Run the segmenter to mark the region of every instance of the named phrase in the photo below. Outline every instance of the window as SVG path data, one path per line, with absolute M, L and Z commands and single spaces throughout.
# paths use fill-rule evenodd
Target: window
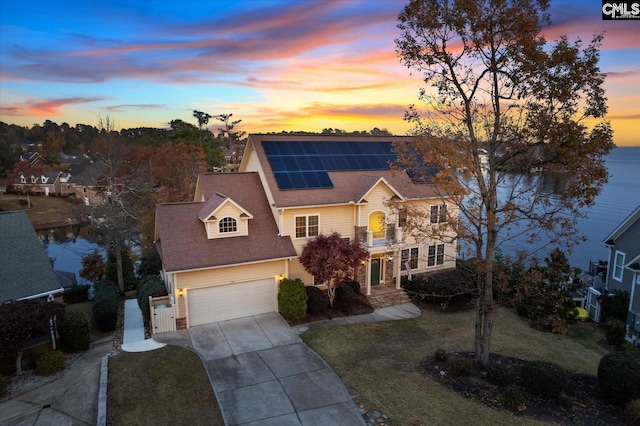
M 386 217 L 384 212 L 377 211 L 370 214 L 369 219 L 368 230 L 373 233 L 373 238 L 377 239 L 378 238 L 384 238 L 386 233 L 385 232 L 385 223 Z
M 408 261 L 409 263 L 409 269 L 418 269 L 418 261 L 419 251 L 418 247 L 411 248 L 402 250 L 401 255 L 401 259 L 402 267 L 405 268 Z
M 222 218 L 219 222 L 219 232 L 222 233 L 227 233 L 236 232 L 238 231 L 237 226 L 237 222 L 235 218 L 229 217 L 224 217 L 226 218 Z
M 434 245 L 428 246 L 427 266 L 431 266 L 442 265 L 444 264 L 444 258 L 445 244 Z
M 319 215 L 311 215 L 307 216 L 295 216 L 295 238 L 306 238 L 316 236 L 319 234 Z
M 430 223 L 434 224 L 435 223 L 443 223 L 447 221 L 447 206 L 443 204 L 444 205 L 435 205 L 431 206 L 430 211 Z
M 618 281 L 622 281 L 624 263 L 625 261 L 625 253 L 616 250 L 614 261 L 612 276 L 612 278 Z
M 408 217 L 406 208 L 399 208 L 398 213 L 398 226 L 401 227 L 405 227 L 407 222 L 407 217 Z

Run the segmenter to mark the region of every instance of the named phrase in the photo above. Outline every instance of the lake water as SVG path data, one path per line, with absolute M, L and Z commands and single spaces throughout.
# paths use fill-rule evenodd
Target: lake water
M 603 241 L 640 203 L 640 147 L 626 147 L 613 149 L 606 159 L 606 163 L 610 174 L 609 182 L 603 188 L 602 192 L 596 199 L 595 204 L 589 211 L 589 218 L 578 221 L 578 229 L 588 236 L 588 241 L 576 247 L 573 253 L 569 256 L 572 266 L 587 269 L 590 261 L 607 259 L 609 250 L 604 247 Z
M 94 242 L 87 227 L 81 226 L 67 226 L 46 230 L 40 230 L 36 231 L 38 237 L 42 242 L 48 256 L 53 262 L 54 269 L 62 271 L 74 273 L 78 284 L 91 284 L 79 276 L 79 272 L 82 267 L 82 258 L 97 249 L 104 253 L 104 250 L 98 243 Z
M 587 237 L 587 241 L 575 246 L 571 253 L 566 253 L 572 267 L 580 268 L 584 271 L 588 271 L 589 261 L 606 260 L 608 256 L 608 251 L 602 242 L 640 203 L 640 147 L 614 148 L 605 160 L 610 175 L 609 180 L 603 187 L 600 195 L 596 198 L 594 206 L 587 210 L 588 217 L 578 220 L 577 229 Z M 503 252 L 525 248 L 530 251 L 544 246 L 544 241 L 539 244 L 529 245 L 523 239 L 511 241 L 504 246 Z M 552 199 L 555 186 L 562 186 L 562 178 L 545 176 L 544 191 L 550 193 Z M 545 247 L 534 254 L 541 261 L 553 247 Z

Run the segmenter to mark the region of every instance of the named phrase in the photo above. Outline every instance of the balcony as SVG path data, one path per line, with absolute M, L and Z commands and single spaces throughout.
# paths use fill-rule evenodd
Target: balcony
M 367 247 L 379 247 L 397 243 L 402 241 L 402 228 L 387 227 L 384 231 L 382 236 L 376 235 L 380 233 L 369 231 L 365 231 L 360 239 L 360 243 Z

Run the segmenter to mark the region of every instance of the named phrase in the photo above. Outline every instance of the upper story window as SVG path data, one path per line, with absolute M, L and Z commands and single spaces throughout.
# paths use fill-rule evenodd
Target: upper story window
M 222 218 L 219 222 L 219 232 L 222 233 L 227 233 L 236 232 L 238 231 L 236 219 L 231 217 L 224 217 L 226 218 Z
M 430 209 L 430 223 L 434 224 L 437 223 L 443 223 L 447 221 L 447 207 L 444 203 L 443 205 L 432 205 Z
M 616 250 L 614 261 L 612 276 L 612 278 L 618 281 L 622 281 L 624 263 L 625 261 L 625 253 Z
M 408 215 L 407 210 L 406 208 L 399 208 L 398 211 L 398 226 L 401 227 L 405 227 L 407 223 L 407 219 Z
M 309 215 L 305 216 L 295 216 L 295 238 L 307 238 L 319 235 L 319 215 Z

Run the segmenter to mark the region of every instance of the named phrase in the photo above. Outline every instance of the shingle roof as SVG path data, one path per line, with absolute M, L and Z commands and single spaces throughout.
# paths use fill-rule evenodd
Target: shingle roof
M 401 140 L 406 141 L 407 137 L 342 136 L 317 136 L 250 135 L 249 140 L 254 149 L 261 167 L 264 171 L 264 177 L 273 197 L 276 207 L 280 208 L 313 205 L 345 204 L 351 202 L 358 202 L 363 195 L 382 177 L 404 198 L 412 199 L 436 197 L 440 195 L 435 184 L 414 183 L 404 170 L 369 170 L 347 171 L 328 171 L 329 176 L 333 184 L 333 188 L 323 188 L 284 190 L 279 189 L 270 164 L 262 144 L 263 141 L 289 141 L 294 139 L 303 142 L 308 141 L 316 143 L 325 140 L 331 142 L 372 142 Z M 245 152 L 245 160 L 248 161 L 248 156 Z
M 164 269 L 168 272 L 212 267 L 294 257 L 296 253 L 290 238 L 277 236 L 278 230 L 265 194 L 262 188 L 258 174 L 254 173 L 207 173 L 199 175 L 199 182 L 206 202 L 161 204 L 156 207 L 156 220 L 157 232 Z M 221 192 L 253 215 L 253 219 L 249 220 L 248 236 L 242 236 L 218 239 L 207 239 L 204 223 L 198 217 L 208 199 L 216 196 L 216 192 Z
M 42 245 L 38 239 L 33 227 L 26 213 L 21 211 L 14 211 L 0 212 L 0 303 L 15 299 L 22 299 L 51 292 L 62 291 L 60 284 Z

